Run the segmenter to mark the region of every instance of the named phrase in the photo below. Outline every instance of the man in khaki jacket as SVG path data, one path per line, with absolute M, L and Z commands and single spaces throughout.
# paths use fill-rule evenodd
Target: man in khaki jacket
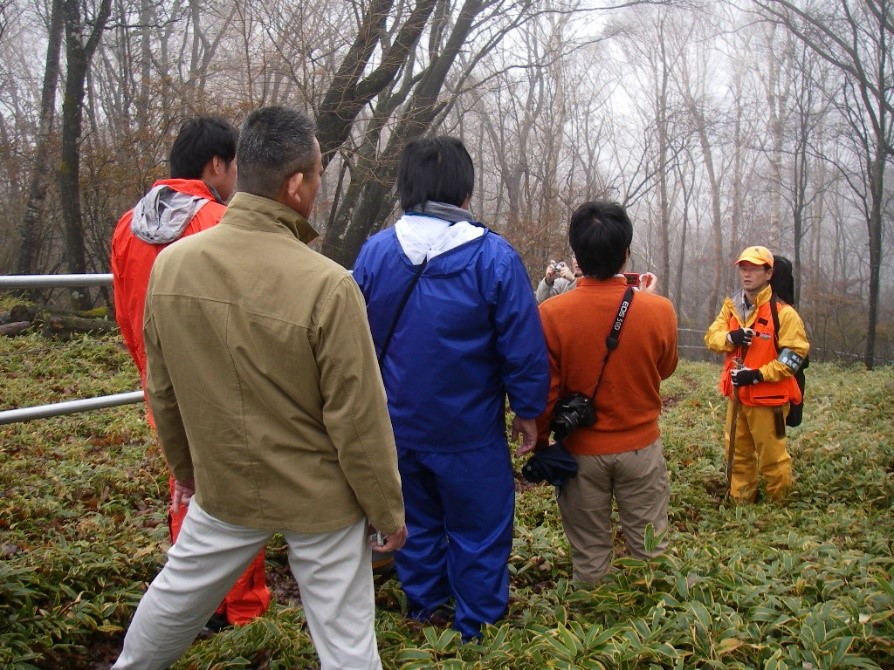
M 381 669 L 373 626 L 374 598 L 368 534 L 370 526 L 385 535 L 382 551 L 399 550 L 407 538 L 394 440 L 362 295 L 347 270 L 305 246 L 317 235 L 307 220 L 320 185 L 322 163 L 312 121 L 301 112 L 272 106 L 250 114 L 243 127 L 237 149 L 238 190 L 219 226 L 176 243 L 159 255 L 151 275 L 143 327 L 148 363 L 147 392 L 165 454 L 176 480 L 174 507 L 191 498 L 184 525 L 164 567 L 140 603 L 114 668 L 165 668 L 181 656 L 237 577 L 274 532 L 283 532 L 322 669 Z

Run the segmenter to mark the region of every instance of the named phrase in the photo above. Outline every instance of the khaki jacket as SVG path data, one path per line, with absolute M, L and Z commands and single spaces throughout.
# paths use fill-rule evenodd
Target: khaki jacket
M 365 517 L 384 534 L 397 531 L 405 521 L 395 447 L 382 383 L 367 322 L 365 303 L 356 283 L 345 269 L 305 246 L 317 234 L 301 215 L 270 199 L 238 192 L 218 227 L 176 242 L 158 256 L 150 277 L 144 324 L 148 369 L 147 393 L 167 460 L 178 481 L 195 480 L 197 501 L 208 513 L 225 522 L 276 531 L 325 532 L 345 527 Z

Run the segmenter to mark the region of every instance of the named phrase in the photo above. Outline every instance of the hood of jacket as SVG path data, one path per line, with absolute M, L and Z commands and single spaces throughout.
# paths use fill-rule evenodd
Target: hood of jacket
M 405 265 L 418 266 L 423 260 L 427 261 L 426 275 L 431 276 L 456 274 L 472 264 L 476 255 L 480 252 L 485 237 L 493 232 L 480 223 L 464 221 L 452 223 L 441 219 L 413 213 L 405 215 L 395 223 L 394 230 L 396 242 L 402 253 L 401 260 Z
M 150 244 L 162 245 L 170 243 L 178 239 L 186 227 L 202 207 L 213 199 L 221 202 L 214 192 L 205 184 L 199 180 L 189 180 L 198 182 L 205 188 L 186 191 L 172 183 L 159 182 L 134 206 L 131 230 L 136 237 Z

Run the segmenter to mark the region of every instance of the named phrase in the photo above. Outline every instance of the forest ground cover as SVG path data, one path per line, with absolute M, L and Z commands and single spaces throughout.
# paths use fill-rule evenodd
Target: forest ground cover
M 666 555 L 646 563 L 627 558 L 620 538 L 614 573 L 595 590 L 578 589 L 570 579 L 570 558 L 551 488 L 519 482 L 515 539 L 511 560 L 511 606 L 505 620 L 486 629 L 480 643 L 463 645 L 452 630 L 408 624 L 402 615 L 403 596 L 395 579 L 377 580 L 377 634 L 385 668 L 502 668 L 520 670 L 547 668 L 894 668 L 894 368 L 866 370 L 821 363 L 810 366 L 804 425 L 789 434 L 797 481 L 788 505 L 734 505 L 724 498 L 722 439 L 723 401 L 714 388 L 720 362 L 684 362 L 664 387 L 663 436 L 672 483 L 670 545 Z M 142 592 L 165 560 L 167 479 L 164 462 L 145 423 L 143 407 L 135 405 L 0 427 L 0 668 L 107 668 Z M 118 336 L 82 337 L 63 343 L 31 335 L 0 339 L 0 409 L 134 390 L 138 386 L 135 370 Z M 197 642 L 174 668 L 316 668 L 316 659 L 281 541 L 275 538 L 266 554 L 276 599 L 266 617 Z

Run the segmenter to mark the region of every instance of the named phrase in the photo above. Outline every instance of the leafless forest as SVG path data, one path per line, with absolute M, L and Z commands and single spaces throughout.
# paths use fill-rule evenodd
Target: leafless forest
M 743 245 L 764 244 L 794 260 L 800 291 L 797 302 L 810 331 L 816 358 L 861 361 L 869 367 L 894 361 L 894 268 L 891 233 L 894 94 L 894 0 L 667 0 L 663 2 L 571 0 L 0 0 L 0 274 L 108 272 L 109 239 L 116 219 L 166 170 L 166 152 L 182 118 L 199 113 L 219 113 L 239 124 L 248 111 L 268 103 L 303 107 L 316 118 L 326 169 L 313 221 L 321 232 L 320 251 L 349 267 L 363 241 L 396 217 L 393 181 L 397 158 L 406 142 L 425 133 L 449 133 L 463 138 L 475 158 L 477 185 L 472 204 L 477 216 L 517 246 L 535 282 L 550 258 L 569 258 L 565 231 L 571 209 L 587 198 L 608 196 L 628 206 L 636 227 L 632 270 L 656 272 L 694 346 L 735 282 L 732 263 Z M 103 302 L 108 295 L 84 292 L 71 297 L 81 308 Z

